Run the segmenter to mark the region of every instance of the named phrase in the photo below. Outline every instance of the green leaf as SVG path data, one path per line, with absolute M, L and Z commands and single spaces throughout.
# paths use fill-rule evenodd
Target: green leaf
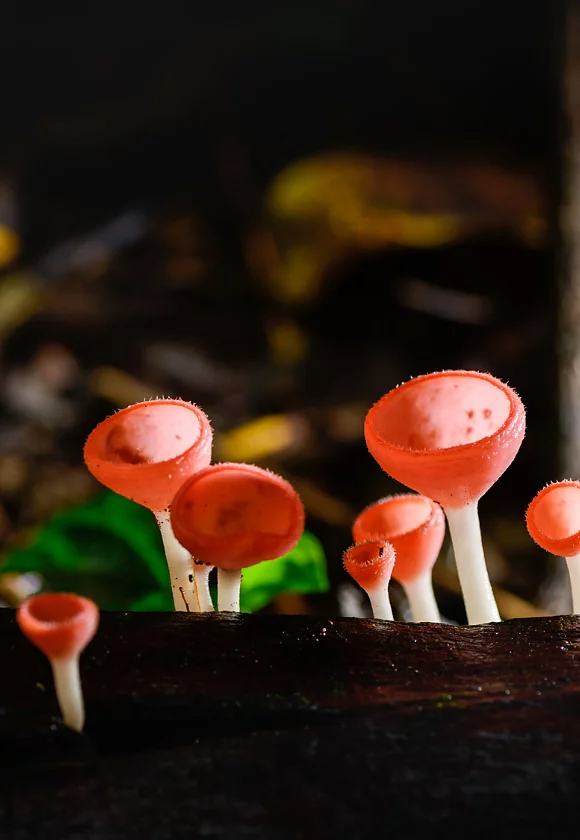
M 173 600 L 169 586 L 166 589 L 157 591 L 149 594 L 138 600 L 133 603 L 131 609 L 134 611 L 173 611 L 174 607 Z
M 158 528 L 153 516 L 147 509 L 112 492 L 106 492 L 88 502 L 56 515 L 34 532 L 31 540 L 27 545 L 15 548 L 7 555 L 1 568 L 2 572 L 37 572 L 43 576 L 43 591 L 72 591 L 95 600 L 101 609 L 157 611 L 172 610 L 173 606 L 168 572 Z M 313 534 L 306 531 L 295 549 L 281 558 L 244 569 L 241 596 L 241 610 L 251 612 L 261 609 L 278 595 L 287 592 L 306 594 L 328 591 L 329 585 L 324 554 L 321 544 Z
M 37 530 L 28 545 L 12 549 L 1 568 L 3 572 L 37 572 L 43 576 L 45 591 L 73 591 L 94 599 L 101 609 L 131 609 L 146 596 L 166 590 L 171 604 L 168 573 L 158 528 L 153 516 L 148 510 L 116 494 L 107 492 L 88 502 L 56 515 Z
M 240 605 L 242 611 L 253 612 L 265 607 L 271 600 L 282 593 L 311 594 L 329 591 L 330 585 L 327 574 L 325 553 L 320 542 L 312 533 L 305 531 L 297 546 L 286 555 L 276 560 L 264 562 L 248 568 L 243 571 Z

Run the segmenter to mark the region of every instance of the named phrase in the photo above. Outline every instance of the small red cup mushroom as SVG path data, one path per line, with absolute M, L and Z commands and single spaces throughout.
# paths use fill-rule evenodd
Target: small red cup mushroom
M 79 656 L 95 635 L 99 621 L 99 609 L 92 600 L 74 594 L 64 593 L 48 593 L 34 596 L 23 603 L 17 611 L 16 619 L 24 635 L 47 656 L 51 664 L 57 698 L 65 725 L 80 732 L 84 726 L 85 716 L 79 669 Z
M 517 454 L 525 433 L 525 409 L 518 395 L 504 383 L 487 373 L 460 370 L 434 373 L 418 377 L 399 386 L 385 395 L 370 409 L 365 420 L 365 437 L 369 451 L 387 473 L 412 489 L 442 504 L 448 520 L 469 623 L 473 624 L 500 620 L 485 564 L 477 507 L 480 498 L 504 472 Z
M 432 569 L 439 554 L 445 534 L 445 518 L 441 507 L 427 497 L 415 494 L 402 494 L 385 498 L 371 505 L 361 512 L 353 524 L 352 532 L 356 544 L 371 540 L 386 540 L 394 547 L 397 558 L 391 576 L 404 587 L 415 622 L 440 622 L 440 617 L 432 586 Z
M 529 534 L 537 544 L 551 554 L 566 558 L 571 585 L 574 614 L 580 614 L 580 482 L 569 480 L 551 484 L 541 490 L 530 503 L 526 513 L 526 522 Z
M 377 539 L 355 544 L 346 550 L 343 555 L 344 568 L 369 596 L 374 619 L 393 620 L 388 588 L 396 558 L 395 550 L 391 544 L 384 540 Z
M 169 569 L 175 610 L 189 610 L 198 608 L 192 582 L 193 568 L 191 557 L 175 539 L 171 527 L 168 508 L 180 487 L 194 473 L 208 466 L 211 460 L 213 434 L 209 420 L 203 411 L 194 404 L 176 399 L 158 399 L 135 404 L 116 413 L 99 424 L 89 436 L 84 448 L 85 463 L 93 476 L 110 489 L 150 509 L 154 514 L 159 525 Z
M 218 610 L 239 611 L 239 591 L 242 569 L 260 562 L 277 558 L 289 552 L 298 542 L 304 530 L 305 513 L 300 498 L 289 482 L 265 469 L 241 463 L 223 463 L 208 467 L 190 478 L 180 489 L 171 505 L 171 521 L 176 537 L 196 558 L 218 569 Z

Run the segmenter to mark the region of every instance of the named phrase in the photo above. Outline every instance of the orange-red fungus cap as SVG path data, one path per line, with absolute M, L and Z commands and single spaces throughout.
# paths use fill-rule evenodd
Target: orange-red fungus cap
M 371 540 L 354 545 L 347 549 L 343 555 L 344 568 L 359 585 L 366 591 L 380 585 L 388 585 L 396 560 L 395 548 L 389 542 L 382 540 Z
M 526 523 L 530 535 L 535 542 L 551 554 L 563 557 L 571 557 L 580 553 L 580 481 L 563 481 L 549 485 L 540 491 L 531 502 L 526 513 Z
M 406 382 L 383 396 L 369 411 L 365 420 L 365 437 L 369 451 L 387 473 L 405 485 L 449 508 L 460 508 L 478 500 L 510 465 L 518 451 L 525 433 L 525 409 L 518 395 L 508 386 L 489 374 L 462 370 L 428 374 Z
M 95 635 L 99 621 L 99 611 L 97 605 L 91 600 L 74 594 L 62 593 L 48 593 L 34 596 L 23 603 L 17 611 L 16 619 L 24 635 L 50 659 L 65 659 L 79 655 Z
M 119 411 L 99 424 L 89 436 L 84 449 L 85 463 L 92 474 L 108 488 L 156 512 L 165 511 L 183 483 L 194 473 L 208 466 L 211 460 L 213 434 L 209 420 L 203 411 L 194 404 L 180 400 L 160 399 L 139 403 Z
M 209 467 L 193 476 L 184 484 L 171 505 L 171 523 L 177 539 L 200 561 L 225 569 L 240 569 L 263 561 L 277 558 L 289 552 L 298 542 L 304 530 L 305 513 L 301 500 L 291 484 L 279 476 L 255 466 L 239 463 L 223 463 Z
M 393 546 L 396 553 L 396 561 L 392 575 L 394 579 L 402 583 L 411 582 L 431 570 L 439 554 L 445 533 L 445 517 L 442 509 L 438 504 L 427 497 L 415 494 L 403 494 L 382 499 L 361 512 L 353 524 L 352 531 L 355 542 L 360 543 L 371 540 L 388 540 Z

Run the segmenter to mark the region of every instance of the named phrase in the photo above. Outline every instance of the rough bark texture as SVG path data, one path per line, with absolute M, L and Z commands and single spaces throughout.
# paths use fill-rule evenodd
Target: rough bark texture
M 0 712 L 0 837 L 99 840 L 202 837 L 359 838 L 391 835 L 420 838 L 430 828 L 479 836 L 487 828 L 497 837 L 511 834 L 516 827 L 555 832 L 569 824 L 580 796 L 580 620 L 573 617 L 521 620 L 471 628 L 301 616 L 217 616 L 103 613 L 100 630 L 81 661 L 88 722 L 84 737 L 65 730 L 60 723 L 48 663 L 20 634 L 10 610 L 0 611 L 4 674 Z

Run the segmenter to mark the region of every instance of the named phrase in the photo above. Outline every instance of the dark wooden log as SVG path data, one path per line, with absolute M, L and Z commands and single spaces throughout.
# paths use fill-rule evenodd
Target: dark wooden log
M 580 793 L 580 620 L 573 617 L 521 620 L 471 628 L 318 617 L 103 613 L 100 630 L 80 662 L 88 715 L 85 735 L 68 732 L 60 723 L 48 662 L 20 635 L 11 610 L 0 611 L 3 669 L 0 715 L 0 837 L 27 838 L 187 838 L 192 837 L 360 838 L 399 831 L 405 838 L 422 836 L 430 828 L 480 836 L 485 829 L 505 837 L 516 828 L 561 831 L 573 816 Z

